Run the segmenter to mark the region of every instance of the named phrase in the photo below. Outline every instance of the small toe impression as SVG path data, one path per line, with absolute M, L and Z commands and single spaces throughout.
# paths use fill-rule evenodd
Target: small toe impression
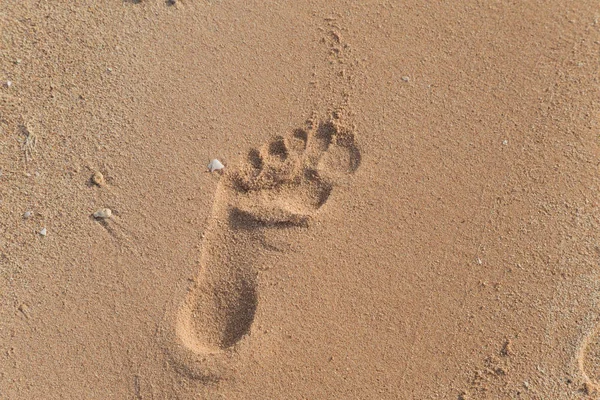
M 308 133 L 303 129 L 298 128 L 294 130 L 290 139 L 290 147 L 295 151 L 299 153 L 303 152 L 306 149 L 308 140 Z
M 360 153 L 358 149 L 354 144 L 353 135 L 349 134 L 344 135 L 339 135 L 335 137 L 334 142 L 320 160 L 318 168 L 323 175 L 329 177 L 332 175 L 339 177 L 345 175 L 351 174 L 357 170 L 360 165 L 361 159 Z
M 342 149 L 347 154 L 348 162 L 348 172 L 355 172 L 360 165 L 361 161 L 361 156 L 357 146 L 356 147 L 355 141 L 354 134 L 350 133 L 344 133 L 337 136 L 336 141 L 336 145 Z
M 263 166 L 264 166 L 264 162 L 262 157 L 257 149 L 251 149 L 248 154 L 247 159 L 247 160 L 251 167 L 258 171 L 262 170 Z
M 321 174 L 329 179 L 337 180 L 342 178 L 346 175 L 351 174 L 359 168 L 361 161 L 361 154 L 355 142 L 355 138 L 354 134 L 343 126 L 339 126 L 332 122 L 328 122 L 321 125 L 319 129 L 322 141 L 326 143 L 328 142 L 327 149 L 323 154 L 318 163 L 318 169 Z
M 277 157 L 283 161 L 287 158 L 288 154 L 288 149 L 285 140 L 282 136 L 277 136 L 268 146 L 268 153 L 270 156 Z
M 337 132 L 337 128 L 333 121 L 326 121 L 319 124 L 314 136 L 315 147 L 316 147 L 322 152 L 327 151 L 331 143 L 334 136 Z

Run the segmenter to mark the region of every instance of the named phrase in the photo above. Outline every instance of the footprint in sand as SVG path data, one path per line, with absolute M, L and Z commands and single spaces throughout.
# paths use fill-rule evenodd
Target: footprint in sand
M 285 137 L 277 136 L 260 149 L 254 149 L 249 152 L 245 165 L 236 170 L 225 172 L 218 187 L 210 221 L 204 235 L 199 274 L 183 303 L 176 312 L 174 358 L 178 367 L 189 375 L 206 380 L 219 379 L 225 362 L 233 356 L 232 348 L 250 332 L 258 302 L 257 273 L 254 254 L 260 251 L 264 230 L 308 226 L 311 218 L 328 199 L 332 190 L 339 181 L 356 170 L 361 162 L 353 132 L 335 120 L 308 124 L 308 129 L 297 129 Z
M 600 394 L 600 325 L 593 329 L 587 337 L 584 338 L 583 342 L 580 346 L 579 353 L 577 357 L 578 366 L 584 378 L 583 389 L 586 394 L 595 396 Z

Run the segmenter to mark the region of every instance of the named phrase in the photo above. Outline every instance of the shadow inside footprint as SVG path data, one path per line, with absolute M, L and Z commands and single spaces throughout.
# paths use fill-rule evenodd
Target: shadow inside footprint
M 288 150 L 283 137 L 278 135 L 268 146 L 268 151 L 269 155 L 278 157 L 282 160 L 286 159 L 288 155 Z
M 226 312 L 227 316 L 223 330 L 223 335 L 220 347 L 224 349 L 235 345 L 245 335 L 249 333 L 253 321 L 257 306 L 258 301 L 255 282 L 247 280 L 241 280 L 237 288 L 237 301 L 233 304 L 229 304 Z
M 296 215 L 284 212 L 268 214 L 269 213 L 260 214 L 257 212 L 246 211 L 238 208 L 232 208 L 229 213 L 229 224 L 232 229 L 251 230 L 266 227 L 282 228 L 299 227 L 308 227 L 308 217 L 301 215 Z
M 198 354 L 213 354 L 229 348 L 241 340 L 243 336 L 249 333 L 257 309 L 258 299 L 256 287 L 257 283 L 255 274 L 239 269 L 235 269 L 214 275 L 208 278 L 197 287 L 191 290 L 190 295 L 178 312 L 176 330 L 181 341 L 187 348 Z
M 264 163 L 263 165 L 263 160 L 261 156 L 259 151 L 255 149 L 251 149 L 248 154 L 247 158 L 249 163 L 254 170 L 258 170 L 258 171 L 262 170 Z
M 332 121 L 320 122 L 314 136 L 316 144 L 321 152 L 325 152 L 329 147 L 332 141 L 333 137 L 337 132 L 337 127 Z
M 296 143 L 300 143 L 299 150 L 305 150 L 308 140 L 308 134 L 304 129 L 298 128 L 293 131 L 293 135 L 292 136 L 295 140 Z

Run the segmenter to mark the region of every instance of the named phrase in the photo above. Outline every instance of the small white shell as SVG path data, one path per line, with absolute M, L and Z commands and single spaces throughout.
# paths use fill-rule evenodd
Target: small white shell
M 46 236 L 47 234 L 47 230 L 45 227 L 43 228 L 39 231 L 39 233 L 41 236 Z
M 26 211 L 23 215 L 23 217 L 24 219 L 28 219 L 32 217 L 33 216 L 33 212 L 31 211 Z
M 93 215 L 95 217 L 93 218 L 102 219 L 110 218 L 112 214 L 112 212 L 110 209 L 106 208 L 96 211 Z
M 224 168 L 224 165 L 217 159 L 213 159 L 208 165 L 207 167 L 211 173 L 212 172 L 218 170 L 220 170 Z

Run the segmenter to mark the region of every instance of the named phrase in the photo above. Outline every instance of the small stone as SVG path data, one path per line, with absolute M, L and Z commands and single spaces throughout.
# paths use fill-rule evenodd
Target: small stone
M 95 171 L 92 177 L 92 182 L 96 185 L 100 187 L 104 186 L 106 184 L 105 179 L 102 173 L 98 171 Z
M 10 88 L 12 85 L 13 84 L 12 81 L 6 81 L 4 84 L 4 85 L 6 88 Z
M 47 234 L 47 230 L 45 227 L 43 228 L 39 231 L 39 233 L 41 236 L 46 236 Z
M 401 79 L 403 80 L 401 81 L 408 82 L 410 81 L 410 77 L 408 76 L 403 76 Z
M 104 219 L 109 218 L 112 216 L 112 212 L 110 209 L 106 208 L 96 211 L 93 215 L 95 219 Z
M 23 217 L 24 219 L 28 219 L 32 217 L 33 216 L 33 212 L 31 211 L 26 211 L 23 215 Z
M 15 62 L 15 64 L 19 65 L 20 63 L 21 65 L 22 60 L 20 59 L 16 59 Z
M 218 159 L 214 159 L 208 164 L 207 168 L 208 168 L 210 172 L 214 172 L 214 171 L 223 169 L 224 167 L 224 166 Z
M 504 145 L 508 145 L 508 140 L 503 140 L 502 143 Z

